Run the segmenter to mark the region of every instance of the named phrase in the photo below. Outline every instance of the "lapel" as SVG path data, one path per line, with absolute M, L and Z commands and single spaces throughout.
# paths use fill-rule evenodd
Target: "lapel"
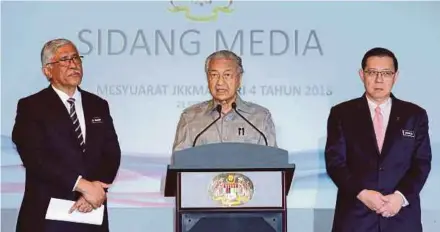
M 47 105 L 47 112 L 49 113 L 48 117 L 51 118 L 52 122 L 58 124 L 55 126 L 59 127 L 60 131 L 67 131 L 68 136 L 69 136 L 71 141 L 76 145 L 78 145 L 74 131 L 73 124 L 68 111 L 66 107 L 62 101 L 53 88 L 49 85 L 46 89 L 47 95 L 46 99 Z
M 89 98 L 89 95 L 83 90 L 79 87 L 78 88 L 78 89 L 81 94 L 84 117 L 86 134 L 86 140 L 85 142 L 86 148 L 86 154 L 89 149 L 87 149 L 88 148 L 90 144 L 91 138 L 93 138 L 94 132 L 94 127 L 90 126 L 92 119 L 92 115 L 93 107 L 92 103 Z
M 360 122 L 358 126 L 360 127 L 359 133 L 359 136 L 363 136 L 361 133 L 365 133 L 366 139 L 367 147 L 374 147 L 374 149 L 377 155 L 380 155 L 379 151 L 376 138 L 374 129 L 373 122 L 368 104 L 368 102 L 365 93 L 360 99 L 359 97 L 359 101 L 357 105 L 358 109 L 358 117 Z
M 389 152 L 396 138 L 399 138 L 399 131 L 402 126 L 403 121 L 402 119 L 402 115 L 403 111 L 401 101 L 398 99 L 392 94 L 391 93 L 392 102 L 391 111 L 390 113 L 389 120 L 385 134 L 384 143 L 382 149 L 381 158 L 385 157 Z

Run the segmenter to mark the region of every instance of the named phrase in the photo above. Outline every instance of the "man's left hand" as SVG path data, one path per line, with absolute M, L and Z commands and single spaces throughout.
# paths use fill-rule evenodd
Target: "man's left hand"
M 379 215 L 380 214 L 384 217 L 392 217 L 396 215 L 400 210 L 401 209 L 404 202 L 402 196 L 396 193 L 395 193 L 384 196 L 388 199 L 388 203 L 387 201 L 386 204 L 376 211 Z
M 93 206 L 89 203 L 86 200 L 82 195 L 75 203 L 71 208 L 69 211 L 70 214 L 76 210 L 83 213 L 87 213 L 92 211 L 93 210 Z

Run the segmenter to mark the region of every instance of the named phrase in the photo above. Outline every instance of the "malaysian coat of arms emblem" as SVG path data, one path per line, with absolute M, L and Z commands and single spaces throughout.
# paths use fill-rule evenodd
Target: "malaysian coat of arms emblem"
M 229 14 L 233 12 L 232 6 L 233 0 L 225 0 L 219 1 L 221 0 L 214 1 L 204 0 L 182 1 L 176 1 L 171 0 L 170 3 L 172 7 L 168 10 L 174 13 L 178 13 L 181 12 L 185 13 L 185 17 L 190 20 L 195 21 L 201 22 L 216 21 L 220 13 Z M 202 9 L 206 9 L 207 11 L 203 10 L 199 12 Z
M 245 204 L 251 200 L 253 196 L 254 192 L 254 186 L 250 178 L 242 174 L 236 173 L 225 173 L 215 176 L 212 180 L 208 190 L 211 199 L 217 202 L 221 205 L 226 207 L 237 206 Z

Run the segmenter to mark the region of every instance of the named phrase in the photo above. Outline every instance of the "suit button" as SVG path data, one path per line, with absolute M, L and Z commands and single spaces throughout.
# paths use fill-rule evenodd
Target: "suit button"
M 381 167 L 380 166 L 379 171 L 383 171 L 384 169 L 385 168 Z

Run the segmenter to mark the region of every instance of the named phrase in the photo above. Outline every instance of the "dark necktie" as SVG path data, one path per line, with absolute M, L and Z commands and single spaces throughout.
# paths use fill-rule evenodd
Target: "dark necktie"
M 66 101 L 70 104 L 70 109 L 69 111 L 70 117 L 73 123 L 75 129 L 74 129 L 78 142 L 83 153 L 85 153 L 85 142 L 83 136 L 78 118 L 75 107 L 75 100 L 74 98 L 70 98 Z

